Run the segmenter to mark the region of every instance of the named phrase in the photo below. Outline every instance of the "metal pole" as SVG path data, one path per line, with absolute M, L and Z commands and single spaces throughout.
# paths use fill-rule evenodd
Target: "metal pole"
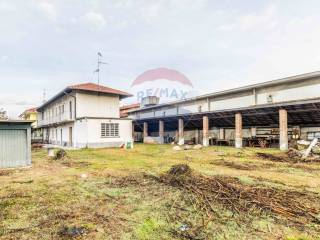
M 100 79 L 99 78 L 100 70 L 99 65 L 100 67 L 99 61 L 100 63 L 99 54 L 98 52 L 97 56 L 98 54 L 98 84 L 99 86 Z

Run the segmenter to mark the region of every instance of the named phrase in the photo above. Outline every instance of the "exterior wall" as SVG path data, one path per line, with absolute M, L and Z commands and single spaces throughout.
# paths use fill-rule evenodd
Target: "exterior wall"
M 0 124 L 0 168 L 23 167 L 31 165 L 31 126 L 29 125 L 14 124 L 14 123 L 7 124 L 3 123 L 5 124 Z
M 74 144 L 74 124 L 72 123 L 68 123 L 70 124 L 66 124 L 56 127 L 52 127 L 46 128 L 46 131 L 49 131 L 49 143 L 62 146 L 67 146 L 71 147 L 69 129 L 69 127 L 72 127 L 72 141 Z M 45 135 L 47 133 L 44 133 L 44 137 Z
M 96 148 L 103 147 L 118 147 L 128 141 L 132 141 L 132 121 L 128 119 L 91 119 L 83 119 L 81 122 L 78 120 L 75 125 L 76 132 L 75 141 L 75 147 L 81 148 L 88 147 Z M 110 137 L 106 138 L 101 136 L 101 123 L 119 123 L 119 137 Z
M 75 101 L 74 97 L 70 96 L 69 94 L 58 99 L 45 108 L 43 112 L 38 112 L 38 117 L 37 115 L 38 122 L 38 126 L 67 121 L 71 121 L 75 119 Z M 71 104 L 71 109 L 70 107 Z
M 236 97 L 220 100 L 214 100 L 210 101 L 211 111 L 215 111 L 229 109 L 240 108 L 252 106 L 254 105 L 254 95 L 248 95 L 246 96 L 239 96 L 241 97 L 234 96 Z
M 109 96 L 93 94 L 83 93 L 76 93 L 77 103 L 76 102 L 77 110 L 76 108 L 77 114 L 77 118 L 88 117 L 95 117 L 118 118 L 120 117 L 119 102 L 119 96 Z

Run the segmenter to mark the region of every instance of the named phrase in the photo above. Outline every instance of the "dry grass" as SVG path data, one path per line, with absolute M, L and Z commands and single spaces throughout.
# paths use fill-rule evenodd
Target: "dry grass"
M 228 208 L 212 200 L 214 211 L 221 217 L 205 218 L 206 222 L 202 224 L 204 212 L 186 198 L 194 195 L 186 194 L 185 189 L 162 183 L 154 179 L 168 171 L 173 164 L 187 164 L 198 174 L 207 178 L 216 178 L 237 179 L 236 187 L 243 186 L 247 189 L 265 189 L 269 188 L 276 192 L 296 192 L 303 195 L 318 197 L 320 193 L 320 163 L 296 163 L 271 161 L 257 157 L 256 152 L 279 154 L 278 150 L 245 149 L 240 151 L 233 148 L 223 147 L 210 147 L 202 150 L 172 151 L 171 146 L 147 145 L 136 145 L 133 150 L 113 149 L 88 149 L 67 152 L 68 156 L 60 160 L 50 160 L 43 150 L 33 151 L 33 167 L 28 169 L 0 171 L 0 239 L 68 239 L 72 238 L 83 239 L 168 239 L 187 238 L 193 226 L 205 225 L 205 228 L 201 228 L 193 238 L 204 239 L 268 239 L 272 238 L 283 239 L 316 239 L 319 235 L 319 225 L 305 217 L 295 219 L 305 222 L 303 227 L 291 224 L 295 221 L 280 221 L 276 214 L 266 211 L 257 211 L 257 214 L 246 214 L 246 219 L 233 208 Z M 313 201 L 312 205 L 316 213 L 320 208 L 319 203 Z

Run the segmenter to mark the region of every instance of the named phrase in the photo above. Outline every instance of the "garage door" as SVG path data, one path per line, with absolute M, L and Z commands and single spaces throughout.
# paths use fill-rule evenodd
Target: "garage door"
M 27 149 L 27 134 L 26 130 L 0 130 L 0 168 L 22 166 L 24 166 L 28 164 Z

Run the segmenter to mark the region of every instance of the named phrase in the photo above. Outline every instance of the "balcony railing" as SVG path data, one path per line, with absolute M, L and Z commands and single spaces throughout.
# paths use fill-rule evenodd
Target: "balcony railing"
M 46 118 L 42 120 L 40 115 L 40 118 L 38 118 L 38 127 L 53 124 L 57 124 L 63 122 L 69 121 L 73 121 L 74 120 L 74 116 L 72 114 L 72 118 L 70 118 L 70 113 L 63 113 L 65 114 L 49 117 L 51 118 Z

